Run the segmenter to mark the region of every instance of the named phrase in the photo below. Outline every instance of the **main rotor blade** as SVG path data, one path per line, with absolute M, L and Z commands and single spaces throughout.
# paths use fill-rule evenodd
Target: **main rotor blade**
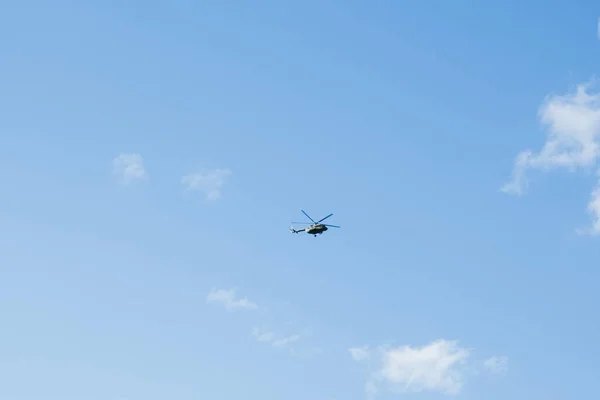
M 318 223 L 319 223 L 332 216 L 334 214 L 330 214 L 328 215 L 317 222 Z
M 303 214 L 309 218 L 314 224 L 316 222 L 303 210 L 301 210 Z
M 328 227 L 340 228 L 342 227 L 334 225 L 322 224 Z

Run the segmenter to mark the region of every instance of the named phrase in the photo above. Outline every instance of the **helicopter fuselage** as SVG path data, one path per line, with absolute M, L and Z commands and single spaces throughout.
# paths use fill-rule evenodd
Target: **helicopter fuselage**
M 306 233 L 315 235 L 317 234 L 321 234 L 329 229 L 326 226 L 322 224 L 315 224 L 306 228 L 305 231 Z

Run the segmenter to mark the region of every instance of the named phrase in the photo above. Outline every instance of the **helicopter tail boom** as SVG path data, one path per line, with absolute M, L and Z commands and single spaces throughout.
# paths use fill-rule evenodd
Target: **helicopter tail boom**
M 301 229 L 297 230 L 292 226 L 293 227 L 290 227 L 289 231 L 292 233 L 296 233 L 296 234 L 300 232 L 304 232 L 306 228 Z

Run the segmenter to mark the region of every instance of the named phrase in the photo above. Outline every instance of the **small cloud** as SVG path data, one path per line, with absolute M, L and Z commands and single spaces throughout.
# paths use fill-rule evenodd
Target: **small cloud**
M 113 165 L 113 173 L 121 178 L 123 183 L 128 184 L 132 183 L 133 181 L 147 178 L 147 173 L 144 167 L 144 162 L 142 156 L 136 153 L 122 153 L 114 158 L 112 163 Z
M 290 336 L 279 339 L 276 340 L 272 342 L 273 347 L 283 347 L 288 345 L 291 343 L 298 341 L 301 337 L 299 334 L 295 334 Z
M 269 343 L 274 347 L 285 347 L 292 343 L 296 342 L 301 338 L 301 334 L 294 334 L 289 336 L 278 338 L 278 335 L 272 332 L 265 332 L 258 329 L 254 328 L 252 333 L 255 338 L 259 341 Z
M 577 233 L 584 235 L 596 236 L 600 235 L 600 169 L 597 174 L 598 176 L 598 180 L 595 187 L 592 192 L 587 207 L 587 212 L 591 215 L 592 219 L 591 226 L 587 227 L 588 228 L 577 229 Z
M 548 96 L 539 110 L 539 118 L 542 125 L 546 128 L 547 136 L 545 142 L 537 153 L 530 150 L 526 150 L 519 153 L 515 160 L 511 178 L 501 189 L 504 193 L 519 195 L 525 194 L 528 186 L 527 172 L 534 169 L 548 171 L 553 169 L 562 168 L 570 171 L 583 170 L 589 170 L 597 166 L 600 155 L 600 91 L 594 91 L 593 87 L 596 82 L 592 81 L 587 83 L 578 85 L 574 91 L 563 95 L 556 95 Z M 592 194 L 592 198 L 588 206 L 588 210 L 594 217 L 594 226 L 584 233 L 596 234 L 600 233 L 600 189 L 596 189 Z
M 501 374 L 505 373 L 508 369 L 508 358 L 504 356 L 495 356 L 488 359 L 484 361 L 484 368 L 489 372 L 493 374 Z
M 357 361 L 361 361 L 369 358 L 370 356 L 370 352 L 368 346 L 364 346 L 362 347 L 357 347 L 351 348 L 350 347 L 349 352 L 354 360 Z
M 222 303 L 227 310 L 240 309 L 256 309 L 258 308 L 257 304 L 249 301 L 247 297 L 241 298 L 237 298 L 235 289 L 224 290 L 223 288 L 218 290 L 214 289 L 207 295 L 207 303 L 216 302 Z
M 469 350 L 458 347 L 456 341 L 440 340 L 419 348 L 407 346 L 388 350 L 383 354 L 383 365 L 380 372 L 384 379 L 395 385 L 403 391 L 411 391 L 415 392 L 426 391 L 436 391 L 448 394 L 458 394 L 463 386 L 463 380 L 461 372 L 458 367 L 465 362 L 469 355 Z
M 540 108 L 539 113 L 540 122 L 547 130 L 547 136 L 546 141 L 538 153 L 528 150 L 519 153 L 516 159 L 511 180 L 503 186 L 502 190 L 508 193 L 521 194 L 526 190 L 527 183 L 526 174 L 529 169 L 549 170 L 556 168 L 565 168 L 570 170 L 594 166 L 600 154 L 600 94 L 591 91 L 593 82 L 584 84 L 580 84 L 574 92 L 563 95 L 553 95 L 548 97 Z
M 185 191 L 201 191 L 209 201 L 215 201 L 221 198 L 221 191 L 227 179 L 232 173 L 229 169 L 215 169 L 213 170 L 207 170 L 189 174 L 182 177 L 181 182 L 185 187 Z
M 271 332 L 262 332 L 256 328 L 253 331 L 253 335 L 258 341 L 263 342 L 272 342 L 275 338 L 275 334 Z
M 456 341 L 439 340 L 421 347 L 404 346 L 400 347 L 379 347 L 377 365 L 366 385 L 367 394 L 370 398 L 379 391 L 378 385 L 384 384 L 389 389 L 396 392 L 436 392 L 448 395 L 455 395 L 460 392 L 464 384 L 465 371 L 461 366 L 465 364 L 470 354 L 469 350 L 458 346 Z M 359 355 L 359 359 L 365 354 L 359 350 L 355 355 Z

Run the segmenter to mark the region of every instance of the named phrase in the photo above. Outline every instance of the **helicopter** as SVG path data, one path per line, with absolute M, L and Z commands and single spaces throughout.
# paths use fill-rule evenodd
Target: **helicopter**
M 318 221 L 314 221 L 304 210 L 301 210 L 302 213 L 312 221 L 312 224 L 305 222 L 292 222 L 292 224 L 311 224 L 307 227 L 302 229 L 298 229 L 290 228 L 290 232 L 293 233 L 306 232 L 307 234 L 311 234 L 315 236 L 320 235 L 324 232 L 328 230 L 328 227 L 340 228 L 340 226 L 325 224 L 320 223 L 334 214 L 330 214 L 323 218 Z

